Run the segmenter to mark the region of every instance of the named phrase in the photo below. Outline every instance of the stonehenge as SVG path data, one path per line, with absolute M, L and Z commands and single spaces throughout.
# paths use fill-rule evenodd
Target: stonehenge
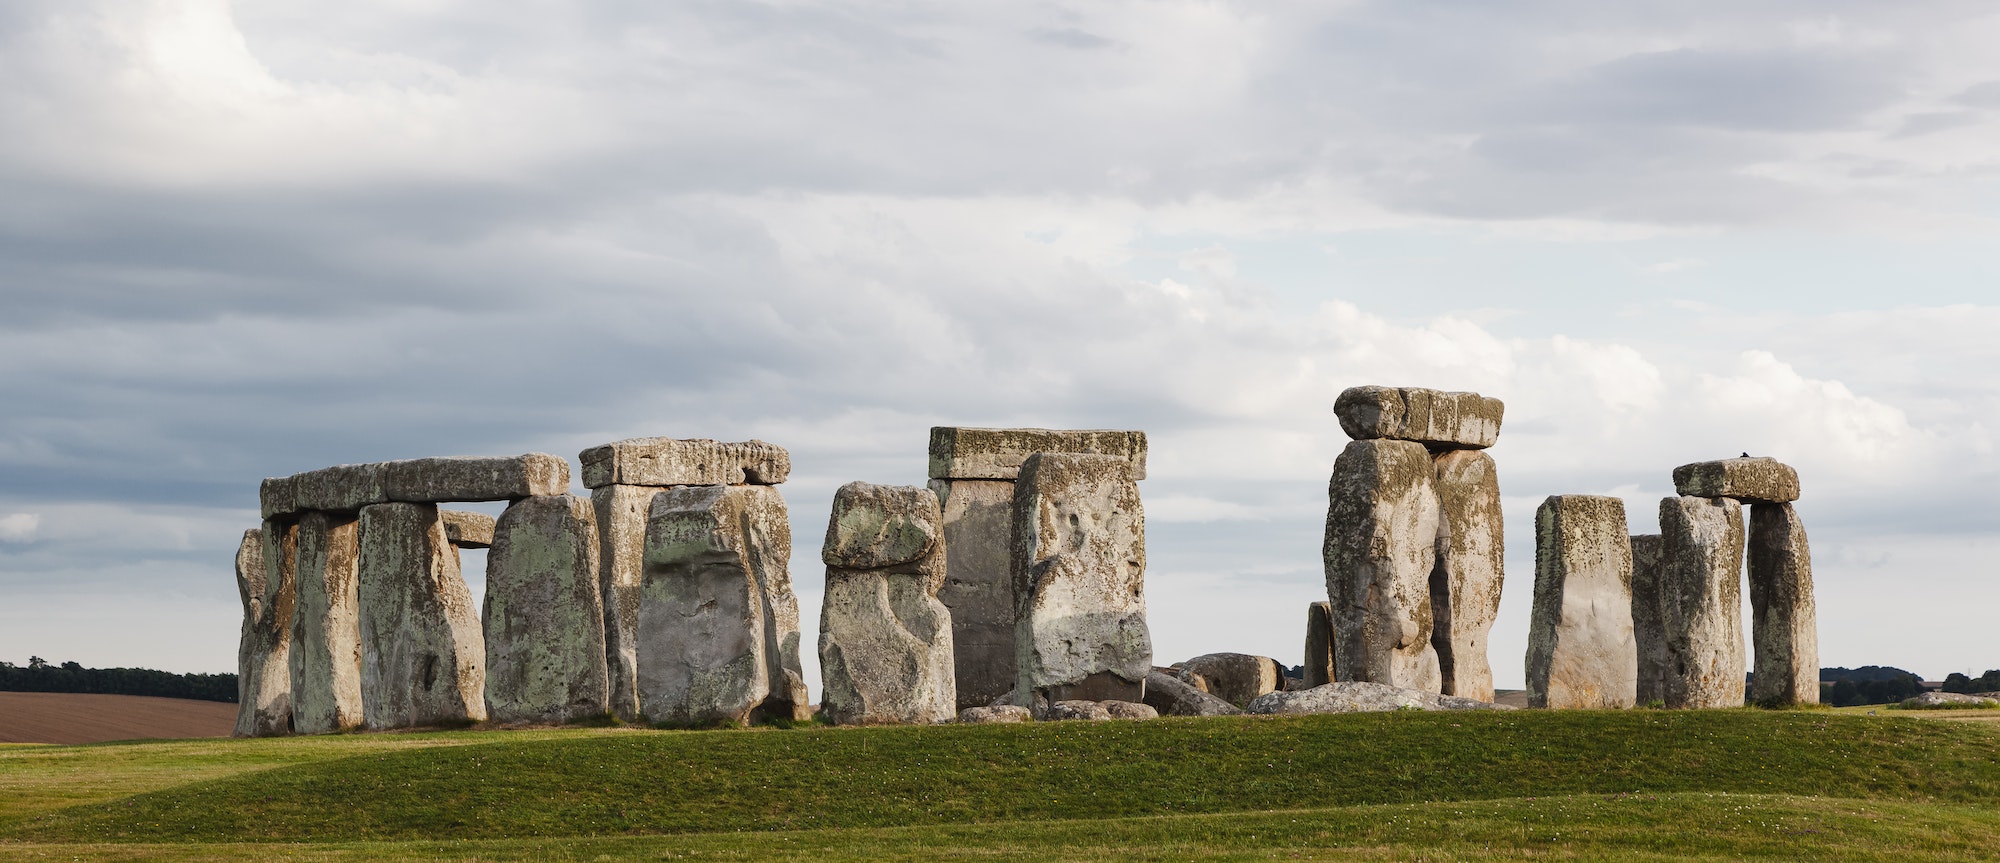
M 1144 599 L 1145 525 L 1132 459 L 1118 456 L 1041 452 L 1022 461 L 1012 503 L 1012 576 L 1015 598 L 1016 702 L 1032 707 L 1073 700 L 1143 702 L 1146 677 L 1152 667 L 1152 650 Z
M 1244 705 L 1263 694 L 1284 689 L 1285 669 L 1273 658 L 1237 653 L 1212 653 L 1195 657 L 1180 664 L 1179 668 L 1185 675 L 1198 675 L 1207 685 L 1207 693 L 1234 705 Z
M 1636 704 L 1642 706 L 1664 706 L 1666 699 L 1665 683 L 1669 660 L 1669 655 L 1660 588 L 1662 537 L 1657 534 L 1629 536 L 1632 561 L 1631 614 L 1636 655 Z
M 291 731 L 289 652 L 295 587 L 293 567 L 296 525 L 266 521 L 260 528 L 246 530 L 236 558 L 237 583 L 244 613 L 238 651 L 238 716 L 233 732 L 235 736 L 264 736 Z
M 958 708 L 984 706 L 1007 697 L 1017 686 L 1015 624 L 1017 600 L 1011 566 L 1013 535 L 1012 509 L 1016 482 L 1028 457 L 1037 452 L 1105 455 L 1127 460 L 1133 481 L 1145 479 L 1147 446 L 1144 432 L 1113 430 L 996 429 L 933 427 L 929 439 L 929 486 L 941 503 L 946 548 L 946 581 L 938 596 L 951 611 Z
M 1483 450 L 1449 450 L 1435 456 L 1437 494 L 1439 501 L 1439 528 L 1430 586 L 1433 610 L 1432 645 L 1438 657 L 1443 694 L 1491 702 L 1495 691 L 1486 638 L 1498 615 L 1504 576 L 1504 531 L 1496 464 Z M 1491 425 L 1497 431 L 1498 407 L 1494 407 Z
M 1316 601 L 1308 604 L 1307 622 L 1302 670 L 1304 688 L 1316 687 L 1333 681 L 1335 667 L 1331 604 L 1326 601 Z
M 1659 575 L 1663 618 L 1666 624 L 1669 661 L 1664 688 L 1666 706 L 1676 708 L 1736 707 L 1744 704 L 1745 655 L 1741 624 L 1741 588 L 1745 532 L 1740 503 L 1736 499 L 1681 496 L 1661 501 L 1662 560 Z
M 822 554 L 827 570 L 818 645 L 822 674 L 822 710 L 833 724 L 921 724 L 949 721 L 957 714 L 950 612 L 937 597 L 945 578 L 946 551 L 938 497 L 926 488 L 882 486 L 852 481 L 836 493 Z
M 359 513 L 358 616 L 363 658 L 361 684 L 364 724 L 376 729 L 476 722 L 486 718 L 484 699 L 486 661 L 484 639 L 475 603 L 462 577 L 457 549 L 449 540 L 445 520 L 435 504 L 392 502 L 364 506 Z
M 1775 706 L 1818 702 L 1818 666 L 1816 616 L 1809 549 L 1803 525 L 1791 503 L 1752 504 L 1748 542 L 1748 582 L 1752 608 L 1752 640 L 1754 647 L 1754 671 L 1749 699 L 1756 703 Z
M 1588 495 L 1551 495 L 1536 512 L 1536 580 L 1526 665 L 1527 698 L 1530 707 L 1598 709 L 1634 707 L 1638 656 L 1634 639 L 1632 603 L 1633 560 L 1623 502 L 1620 498 Z
M 364 721 L 360 684 L 362 655 L 358 614 L 358 520 L 355 514 L 308 510 L 299 520 L 296 545 L 294 617 L 288 654 L 292 730 L 299 733 L 323 733 L 357 727 Z

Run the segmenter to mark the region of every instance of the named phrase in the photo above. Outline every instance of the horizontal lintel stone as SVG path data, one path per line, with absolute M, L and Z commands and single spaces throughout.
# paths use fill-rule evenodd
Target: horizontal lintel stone
M 1434 448 L 1481 449 L 1495 445 L 1501 427 L 1505 405 L 1496 399 L 1469 392 L 1447 392 L 1423 388 L 1375 386 L 1350 387 L 1337 398 L 1334 408 L 1342 429 L 1354 440 L 1386 439 L 1415 441 Z
M 789 452 L 782 447 L 760 440 L 726 443 L 708 439 L 681 439 L 653 437 L 628 439 L 584 450 L 579 456 L 584 486 L 594 489 L 616 484 L 660 487 L 694 485 L 777 485 L 787 480 L 790 469 Z
M 1144 431 L 1133 430 L 1058 430 L 1031 428 L 996 429 L 957 427 L 932 427 L 929 454 L 929 474 L 932 479 L 983 479 L 1016 480 L 1027 457 L 1039 452 L 1114 456 L 1129 461 L 1131 479 L 1140 480 L 1146 477 L 1147 438 Z
M 440 517 L 444 525 L 448 542 L 453 545 L 462 548 L 479 549 L 490 548 L 493 540 L 496 521 L 495 517 L 482 513 L 462 510 L 440 510 Z
M 1790 503 L 1800 497 L 1799 479 L 1795 469 L 1770 457 L 1740 457 L 1682 465 L 1674 469 L 1673 477 L 1678 495 L 1714 498 L 1726 497 L 1754 503 Z
M 529 453 L 520 456 L 492 457 L 465 456 L 422 458 L 384 463 L 384 490 L 390 500 L 423 503 L 517 500 L 531 497 L 561 495 L 567 492 L 570 478 L 567 460 L 547 453 Z
M 299 511 L 296 476 L 264 478 L 260 486 L 260 499 L 261 519 L 281 519 L 295 514 Z

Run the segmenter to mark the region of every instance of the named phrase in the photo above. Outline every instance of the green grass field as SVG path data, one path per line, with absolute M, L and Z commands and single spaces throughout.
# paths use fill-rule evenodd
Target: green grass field
M 863 860 L 1004 859 L 1716 860 L 1733 859 L 1967 860 L 2000 858 L 2000 723 L 1847 711 L 1643 711 L 1423 713 L 914 728 L 673 731 L 613 729 L 348 735 L 296 739 L 179 741 L 64 747 L 0 747 L 0 856 L 9 859 L 473 860 L 736 859 Z

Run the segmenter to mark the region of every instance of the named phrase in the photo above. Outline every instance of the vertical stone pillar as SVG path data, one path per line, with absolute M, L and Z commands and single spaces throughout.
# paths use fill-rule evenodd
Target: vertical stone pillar
M 359 619 L 362 647 L 362 694 L 366 726 L 377 729 L 469 723 L 484 720 L 485 650 L 482 629 L 471 594 L 462 577 L 457 549 L 451 542 L 436 504 L 391 502 L 365 506 L 359 513 Z
M 510 504 L 497 521 L 489 554 L 483 619 L 487 676 L 485 698 L 488 718 L 499 723 L 556 723 L 603 714 L 607 710 L 608 686 L 595 519 L 589 502 L 568 494 L 526 497 Z
M 1144 598 L 1145 541 L 1143 508 L 1130 460 L 1115 456 L 1037 453 L 1023 461 L 1013 500 L 1011 568 L 1016 598 L 1016 701 L 1034 708 L 1062 700 L 1143 701 L 1145 681 L 1153 662 Z
M 612 712 L 627 722 L 639 718 L 636 635 L 644 559 L 646 524 L 653 498 L 661 491 L 661 487 L 614 484 L 592 489 L 592 503 L 598 524 L 600 572 Z
M 296 596 L 289 658 L 293 730 L 299 733 L 324 733 L 360 726 L 364 720 L 361 686 L 361 650 L 358 621 L 358 534 L 356 517 L 350 513 L 307 511 L 301 516 L 297 531 Z
M 1661 504 L 1662 555 L 1660 586 L 1669 653 L 1665 702 L 1671 708 L 1721 708 L 1743 706 L 1746 668 L 1741 618 L 1741 589 L 1745 535 L 1740 503 L 1732 498 L 1681 496 L 1664 499 Z
M 285 521 L 265 520 L 261 528 L 246 531 L 236 558 L 237 584 L 245 613 L 239 645 L 239 715 L 233 732 L 235 736 L 263 736 L 288 733 L 291 729 L 289 648 L 295 595 L 294 563 L 296 526 Z
M 949 722 L 956 714 L 950 612 L 936 596 L 946 577 L 941 511 L 936 495 L 924 488 L 882 486 L 854 481 L 836 493 L 822 554 L 827 571 L 818 647 L 822 673 L 822 710 L 836 725 Z
M 1443 694 L 1492 702 L 1494 690 L 1487 638 L 1497 616 L 1504 577 L 1504 530 L 1496 465 L 1483 450 L 1452 450 L 1434 457 L 1440 517 L 1430 589 L 1433 607 L 1432 644 L 1438 656 Z
M 1362 681 L 1433 692 L 1441 690 L 1441 678 L 1432 635 L 1430 576 L 1435 566 L 1439 511 L 1432 458 L 1423 444 L 1402 440 L 1371 439 L 1351 441 L 1336 461 L 1329 485 L 1329 505 L 1323 554 L 1335 633 L 1336 677 L 1342 681 Z
M 808 718 L 810 707 L 799 657 L 798 610 L 788 570 L 792 539 L 785 504 L 775 487 L 739 486 L 686 486 L 661 492 L 653 498 L 645 544 L 645 563 L 635 637 L 639 706 L 643 717 L 655 723 L 696 724 Z
M 1597 709 L 1633 707 L 1636 691 L 1636 654 L 1631 607 L 1633 564 L 1623 501 L 1613 496 L 1563 495 L 1549 497 L 1536 512 L 1536 580 L 1526 665 L 1527 691 L 1529 707 Z
M 1663 615 L 1660 575 L 1662 560 L 1662 539 L 1660 535 L 1634 535 L 1629 537 L 1632 554 L 1632 620 L 1637 659 L 1637 685 L 1636 704 L 1640 706 L 1659 706 L 1666 704 L 1666 678 L 1670 664 L 1666 628 Z
M 1755 703 L 1774 706 L 1819 703 L 1816 615 L 1809 548 L 1804 528 L 1791 503 L 1752 504 L 1748 542 L 1748 566 L 1755 664 L 1750 696 Z
M 1308 604 L 1302 676 L 1303 688 L 1312 688 L 1333 682 L 1335 665 L 1333 632 L 1330 602 L 1320 601 Z

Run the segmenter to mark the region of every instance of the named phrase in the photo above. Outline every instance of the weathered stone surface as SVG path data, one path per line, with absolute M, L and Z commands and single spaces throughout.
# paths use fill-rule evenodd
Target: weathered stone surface
M 1429 580 L 1435 564 L 1439 514 L 1432 457 L 1422 444 L 1395 440 L 1360 440 L 1349 443 L 1337 460 L 1329 484 L 1329 503 L 1323 555 L 1334 624 L 1336 677 L 1345 681 L 1364 681 L 1434 692 L 1441 688 L 1441 677 L 1431 635 L 1433 625 Z
M 1726 497 L 1754 503 L 1785 503 L 1797 500 L 1800 494 L 1799 478 L 1793 468 L 1769 457 L 1741 457 L 1683 465 L 1674 469 L 1673 477 L 1678 495 L 1698 497 Z
M 961 709 L 988 704 L 1012 691 L 1016 683 L 1015 600 L 1011 570 L 1012 536 L 1011 515 L 1014 486 L 1012 481 L 931 479 L 928 486 L 941 503 L 944 545 L 950 550 L 946 558 L 946 580 L 938 597 L 951 611 L 957 704 Z
M 1387 439 L 1412 441 L 1440 448 L 1486 448 L 1496 443 L 1504 410 L 1502 401 L 1468 392 L 1446 392 L 1422 388 L 1399 388 L 1379 386 L 1362 386 L 1347 389 L 1336 399 L 1335 412 L 1344 431 L 1355 440 Z
M 1802 522 L 1791 504 L 1758 504 L 1752 506 L 1747 551 L 1755 666 L 1750 695 L 1752 702 L 1773 706 L 1819 703 L 1816 613 L 1809 546 Z
M 1153 666 L 1144 595 L 1145 543 L 1143 506 L 1127 460 L 1115 456 L 1036 453 L 1024 461 L 1012 503 L 1013 549 L 1010 568 L 1016 597 L 1017 697 L 1051 702 L 1072 699 L 1142 701 L 1145 677 Z
M 301 734 L 324 733 L 360 726 L 364 720 L 361 687 L 361 651 L 358 614 L 358 528 L 355 516 L 310 510 L 301 517 L 297 531 L 295 600 L 289 661 L 293 731 Z
M 788 569 L 792 539 L 785 504 L 775 488 L 766 486 L 690 486 L 667 490 L 654 497 L 648 522 L 636 644 L 640 711 L 650 721 L 667 723 L 754 722 L 766 718 L 806 719 L 810 710 L 800 666 L 798 611 Z
M 1112 720 L 1147 720 L 1159 718 L 1159 714 L 1155 708 L 1143 703 L 1115 700 L 1098 702 Z
M 501 723 L 557 723 L 604 714 L 608 708 L 608 682 L 595 517 L 588 501 L 567 494 L 524 498 L 509 505 L 496 522 L 493 546 L 488 553 L 483 623 L 487 680 L 485 697 L 488 719 Z
M 382 462 L 333 466 L 294 475 L 295 501 L 301 511 L 310 510 L 355 514 L 363 506 L 389 501 L 385 485 L 386 467 Z
M 822 711 L 835 724 L 945 723 L 956 715 L 950 612 L 936 597 L 945 579 L 945 547 L 939 540 L 942 519 L 937 497 L 925 488 L 883 486 L 853 481 L 837 490 L 821 559 L 828 564 L 818 646 L 822 675 Z
M 1130 461 L 1131 479 L 1142 480 L 1146 477 L 1147 442 L 1145 432 L 1130 430 L 1059 430 L 1028 428 L 998 429 L 954 427 L 932 427 L 930 442 L 930 477 L 934 479 L 976 479 L 1013 480 L 1018 477 L 1028 455 L 1040 452 L 1113 456 Z
M 1504 530 L 1496 465 L 1487 453 L 1475 450 L 1455 450 L 1439 454 L 1434 460 L 1440 513 L 1435 562 L 1430 585 L 1433 610 L 1432 645 L 1438 656 L 1443 693 L 1490 702 L 1494 694 L 1487 639 L 1499 610 L 1504 577 Z
M 1741 588 L 1745 534 L 1741 506 L 1734 498 L 1668 497 L 1661 502 L 1662 555 L 1660 589 L 1670 659 L 1666 679 L 1666 706 L 1674 708 L 1722 708 L 1743 706 L 1746 668 L 1741 620 Z
M 585 450 L 580 455 L 583 485 L 593 489 L 615 484 L 654 486 L 758 484 L 769 485 L 784 483 L 791 467 L 787 450 L 763 441 L 724 443 L 709 439 L 682 439 L 651 437 L 623 440 Z
M 1283 688 L 1284 669 L 1278 661 L 1269 657 L 1227 652 L 1206 654 L 1185 661 L 1180 667 L 1182 672 L 1200 675 L 1208 683 L 1207 692 L 1234 705 L 1242 705 L 1267 692 L 1278 691 Z
M 969 724 L 1011 723 L 1030 722 L 1033 718 L 1029 709 L 1023 706 L 1009 704 L 967 708 L 959 712 L 959 722 Z
M 1171 673 L 1154 670 L 1147 675 L 1143 701 L 1162 715 L 1191 716 L 1239 715 L 1243 710 L 1226 701 L 1194 686 Z
M 1111 720 L 1113 716 L 1103 704 L 1097 701 L 1074 699 L 1049 702 L 1037 711 L 1036 718 L 1042 721 L 1061 721 L 1074 720 L 1097 721 Z
M 624 721 L 636 721 L 640 715 L 637 680 L 637 633 L 644 560 L 646 526 L 653 498 L 665 489 L 657 487 L 616 484 L 593 488 L 592 503 L 598 529 L 601 600 L 603 604 L 611 711 Z
M 1968 694 L 1931 691 L 1922 693 L 1899 702 L 1899 707 L 1907 709 L 1937 709 L 1992 708 L 2000 705 L 2000 700 Z
M 497 457 L 458 456 L 411 459 L 384 463 L 384 490 L 390 500 L 419 503 L 515 500 L 533 496 L 552 496 L 567 493 L 570 479 L 568 463 L 560 457 L 544 453 L 531 453 L 519 456 Z
M 1633 630 L 1637 663 L 1636 704 L 1640 706 L 1660 706 L 1665 704 L 1669 655 L 1660 588 L 1660 571 L 1662 559 L 1662 538 L 1656 534 L 1629 536 L 1633 560 L 1632 599 Z
M 261 518 L 266 520 L 287 518 L 296 514 L 299 510 L 297 495 L 297 483 L 295 477 L 264 478 L 260 485 L 260 500 Z
M 448 542 L 452 545 L 464 549 L 485 549 L 491 547 L 496 519 L 483 513 L 459 510 L 440 510 L 440 517 L 443 522 Z
M 1334 642 L 1330 602 L 1318 601 L 1308 604 L 1303 664 L 1302 688 L 1310 688 L 1333 682 L 1335 675 Z
M 236 559 L 237 582 L 244 612 L 239 648 L 239 714 L 234 730 L 235 736 L 262 736 L 288 733 L 291 729 L 289 650 L 295 594 L 295 558 L 296 526 L 288 522 L 266 521 L 260 528 L 246 531 Z
M 1246 711 L 1252 714 L 1306 714 L 1376 712 L 1403 710 L 1480 710 L 1511 709 L 1482 701 L 1359 681 L 1343 681 L 1298 691 L 1268 693 L 1252 701 Z
M 1616 497 L 1585 495 L 1551 495 L 1536 512 L 1536 580 L 1526 665 L 1528 703 L 1533 708 L 1598 709 L 1633 707 L 1636 694 L 1636 655 L 1631 606 L 1632 558 L 1623 501 Z
M 485 720 L 485 647 L 474 600 L 461 575 L 457 549 L 449 543 L 444 522 L 435 504 L 392 502 L 363 507 L 359 519 L 359 624 L 362 646 L 362 699 L 366 726 L 377 729 L 455 724 Z

